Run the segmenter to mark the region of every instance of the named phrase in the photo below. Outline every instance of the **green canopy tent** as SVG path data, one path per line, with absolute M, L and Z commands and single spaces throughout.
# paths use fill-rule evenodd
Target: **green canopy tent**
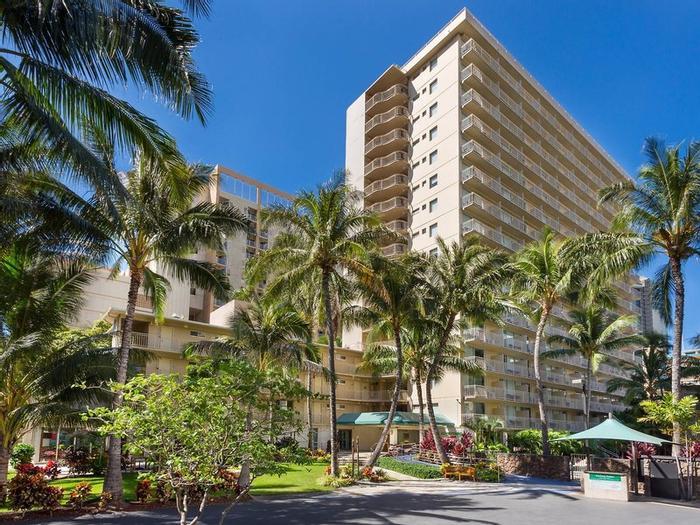
M 584 431 L 564 437 L 555 439 L 552 441 L 575 440 L 580 440 L 584 441 L 595 440 L 605 440 L 649 443 L 656 445 L 661 445 L 665 443 L 671 443 L 670 441 L 637 431 L 626 426 L 616 419 L 610 414 L 608 419 L 597 425 Z M 635 480 L 638 479 L 637 473 L 636 448 L 632 447 Z M 588 469 L 590 470 L 590 456 L 587 454 Z M 635 493 L 637 493 L 637 485 L 635 481 Z

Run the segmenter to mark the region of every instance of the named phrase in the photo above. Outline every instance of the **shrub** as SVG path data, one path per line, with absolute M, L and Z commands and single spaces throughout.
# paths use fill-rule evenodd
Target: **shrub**
M 683 447 L 681 450 L 681 456 L 684 457 L 696 458 L 700 458 L 700 442 L 695 441 L 691 443 L 689 447 Z
M 474 451 L 481 452 L 508 452 L 508 447 L 501 443 L 492 443 L 488 444 L 480 443 L 474 446 Z
M 68 505 L 75 509 L 82 509 L 85 503 L 91 495 L 92 489 L 92 485 L 89 483 L 84 481 L 76 484 L 69 496 Z
M 484 463 L 479 463 L 475 466 L 476 470 L 476 480 L 482 482 L 498 482 L 503 479 L 503 473 L 495 463 L 490 463 L 482 462 Z
M 650 457 L 657 454 L 657 447 L 654 445 L 649 443 L 635 442 L 631 442 L 625 454 L 626 459 L 633 459 L 636 451 L 636 457 L 641 457 L 645 456 Z
M 113 497 L 111 493 L 109 492 L 102 492 L 98 503 L 98 510 L 101 511 L 105 511 L 109 506 L 111 502 Z
M 91 473 L 93 470 L 94 457 L 90 454 L 88 450 L 84 448 L 77 448 L 69 447 L 65 453 L 65 460 L 71 475 L 79 475 Z
M 470 433 L 465 432 L 458 438 L 455 436 L 445 436 L 441 438 L 441 442 L 446 453 L 451 454 L 462 455 L 471 450 L 474 444 L 473 437 Z M 420 447 L 425 450 L 436 451 L 436 445 L 431 431 L 429 429 L 425 434 L 423 439 L 420 444 Z
M 417 463 L 411 463 L 399 460 L 389 457 L 380 457 L 377 463 L 380 466 L 393 471 L 422 479 L 437 479 L 442 477 L 439 467 Z
M 44 475 L 51 480 L 53 480 L 57 478 L 59 474 L 59 467 L 57 463 L 53 460 L 49 460 L 44 468 L 43 467 Z
M 142 503 L 146 503 L 150 498 L 151 486 L 152 481 L 147 478 L 138 479 L 136 489 L 136 498 L 138 502 Z
M 16 469 L 18 465 L 31 463 L 35 452 L 35 449 L 31 444 L 19 443 L 14 446 L 10 455 L 10 463 L 12 467 Z
M 18 475 L 29 476 L 40 475 L 38 474 L 44 475 L 44 469 L 31 463 L 23 463 L 16 466 L 16 471 Z
M 43 472 L 28 475 L 19 473 L 8 483 L 8 502 L 11 509 L 25 511 L 37 507 L 47 510 L 53 510 L 59 507 L 63 490 L 57 487 L 50 486 L 44 476 Z
M 542 438 L 541 430 L 533 429 L 527 429 L 516 433 L 509 439 L 509 445 L 514 452 L 519 452 L 533 454 L 542 454 Z M 568 432 L 549 431 L 550 446 L 552 455 L 569 455 L 582 453 L 583 449 L 582 443 L 575 441 L 552 441 L 556 439 L 568 436 Z
M 346 487 L 354 484 L 354 480 L 349 477 L 338 477 L 327 475 L 318 479 L 318 484 L 322 486 L 330 486 L 336 488 Z
M 275 442 L 275 446 L 279 449 L 284 449 L 290 448 L 294 449 L 299 448 L 299 444 L 297 440 L 291 436 L 284 436 Z

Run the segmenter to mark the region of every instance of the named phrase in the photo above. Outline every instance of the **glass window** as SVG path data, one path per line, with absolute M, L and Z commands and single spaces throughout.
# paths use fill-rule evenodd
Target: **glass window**
M 431 140 L 431 141 L 437 137 L 437 132 L 438 128 L 439 127 L 435 126 L 429 131 L 429 140 Z
M 437 236 L 437 223 L 436 223 L 429 225 L 429 237 L 433 237 Z
M 437 159 L 437 154 L 438 154 L 437 150 L 435 150 L 429 154 L 429 164 L 433 164 Z
M 433 58 L 430 62 L 429 69 L 430 71 L 434 70 L 438 63 L 438 59 L 437 58 Z
M 438 200 L 436 197 L 435 199 L 431 200 L 429 204 L 429 212 L 432 213 L 435 211 L 436 211 L 437 207 Z
M 438 81 L 439 80 L 435 79 L 429 85 L 429 93 L 432 94 L 437 89 Z
M 437 113 L 438 103 L 436 102 L 430 106 L 429 111 L 429 115 L 430 117 L 434 116 Z
M 433 248 L 429 251 L 429 255 L 432 257 L 436 257 L 438 254 L 438 248 L 436 247 L 437 248 Z
M 435 174 L 431 176 L 429 180 L 429 187 L 432 188 L 438 185 L 438 176 L 439 175 Z

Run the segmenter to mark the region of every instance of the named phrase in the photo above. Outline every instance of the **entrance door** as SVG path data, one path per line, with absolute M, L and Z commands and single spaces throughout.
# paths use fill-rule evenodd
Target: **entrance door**
M 352 446 L 352 430 L 340 429 L 342 430 L 338 430 L 338 434 L 339 450 L 350 450 Z

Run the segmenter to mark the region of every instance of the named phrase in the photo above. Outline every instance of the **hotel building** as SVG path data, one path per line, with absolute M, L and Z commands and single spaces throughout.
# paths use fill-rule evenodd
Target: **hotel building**
M 405 237 L 382 248 L 387 255 L 400 254 L 410 249 L 436 254 L 438 237 L 458 243 L 465 235 L 478 234 L 487 245 L 510 252 L 539 237 L 545 225 L 566 237 L 608 228 L 614 209 L 596 206 L 597 189 L 626 178 L 626 173 L 466 9 L 460 12 L 403 65 L 391 65 L 348 107 L 346 120 L 346 164 L 348 184 L 364 192 L 364 206 L 379 213 L 389 227 Z M 465 357 L 480 364 L 486 372 L 482 380 L 450 373 L 434 389 L 436 410 L 460 427 L 475 418 L 491 417 L 500 419 L 508 430 L 539 426 L 532 358 L 534 334 L 532 325 L 522 317 L 508 316 L 504 327 L 476 326 L 463 333 Z M 542 369 L 550 427 L 560 430 L 580 430 L 584 424 L 581 381 L 586 363 L 579 356 L 545 360 Z M 592 414 L 594 422 L 609 412 L 622 410 L 621 393 L 607 394 L 606 380 L 627 373 L 619 366 L 634 359 L 632 352 L 616 352 L 599 370 L 593 383 Z M 639 314 L 640 291 L 626 282 L 618 285 L 620 312 Z M 344 332 L 344 347 L 363 348 L 367 332 L 355 327 Z M 555 316 L 565 320 L 564 310 L 558 309 Z M 549 333 L 563 331 L 552 323 Z

